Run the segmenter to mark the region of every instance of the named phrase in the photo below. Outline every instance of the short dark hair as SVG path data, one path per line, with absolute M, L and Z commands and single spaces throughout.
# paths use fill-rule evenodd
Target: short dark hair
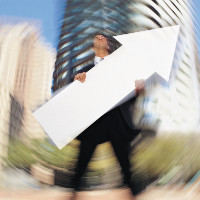
M 93 34 L 92 35 L 94 39 L 97 35 L 102 35 L 107 38 L 109 37 L 109 36 L 103 32 L 96 32 Z

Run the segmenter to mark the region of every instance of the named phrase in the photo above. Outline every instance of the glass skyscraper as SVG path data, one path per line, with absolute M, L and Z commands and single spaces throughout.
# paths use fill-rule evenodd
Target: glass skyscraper
M 91 49 L 92 43 L 92 36 L 97 32 L 102 32 L 109 35 L 116 35 L 126 33 L 132 31 L 132 24 L 130 20 L 128 15 L 131 11 L 129 7 L 133 3 L 130 1 L 126 1 L 118 0 L 120 1 L 110 0 L 109 2 L 104 0 L 94 0 L 96 1 L 88 0 L 68 0 L 66 4 L 65 14 L 63 20 L 58 48 L 56 67 L 54 74 L 54 81 L 53 92 L 70 82 L 70 74 L 85 66 L 92 61 L 94 57 L 94 53 Z
M 195 37 L 195 24 L 193 14 L 193 1 L 187 0 L 108 0 L 110 1 L 102 0 L 66 0 L 65 14 L 63 18 L 55 68 L 54 77 L 53 91 L 57 90 L 70 82 L 70 78 L 71 74 L 92 62 L 94 55 L 91 49 L 92 43 L 92 35 L 97 32 L 103 32 L 110 35 L 115 35 L 146 30 L 179 24 L 181 28 L 176 51 L 172 68 L 170 88 L 163 86 L 161 90 L 165 90 L 165 95 L 158 96 L 164 92 L 157 92 L 156 86 L 150 95 L 147 91 L 143 96 L 143 100 L 140 98 L 141 101 L 146 101 L 145 99 L 151 99 L 151 102 L 158 102 L 157 110 L 157 114 L 162 122 L 161 127 L 164 130 L 166 126 L 176 128 L 181 127 L 185 130 L 189 130 L 191 127 L 195 127 L 200 120 L 200 72 L 199 61 Z M 138 121 L 144 121 L 145 116 L 152 116 L 152 113 L 144 114 L 138 117 Z M 167 98 L 161 98 L 165 96 Z

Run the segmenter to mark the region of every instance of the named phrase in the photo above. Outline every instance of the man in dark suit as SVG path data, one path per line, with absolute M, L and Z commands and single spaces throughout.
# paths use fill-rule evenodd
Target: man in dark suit
M 134 196 L 136 192 L 132 182 L 131 177 L 129 155 L 129 149 L 130 141 L 136 138 L 140 131 L 140 129 L 136 128 L 133 122 L 133 114 L 134 104 L 136 97 L 134 97 L 127 102 L 116 108 L 106 113 L 88 128 L 84 131 L 77 137 L 81 142 L 80 147 L 80 151 L 76 169 L 75 180 L 75 188 L 77 189 L 79 186 L 81 178 L 88 164 L 97 145 L 106 141 L 110 141 L 117 157 L 123 172 L 124 176 L 124 181 L 130 188 Z M 110 50 L 108 38 L 103 34 L 99 34 L 101 33 L 95 35 L 93 42 L 93 49 L 95 53 L 94 64 L 88 65 L 84 69 L 77 72 L 71 79 L 77 80 L 83 83 L 86 79 L 86 72 L 88 71 L 101 61 L 101 60 L 107 56 L 109 56 Z M 136 91 L 136 95 L 143 89 L 144 85 L 144 80 L 135 80 Z

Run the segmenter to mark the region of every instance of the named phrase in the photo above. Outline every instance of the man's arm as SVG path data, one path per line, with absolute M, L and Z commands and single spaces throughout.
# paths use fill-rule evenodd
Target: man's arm
M 144 89 L 145 84 L 145 80 L 143 79 L 139 79 L 141 80 L 136 80 L 135 83 L 135 96 L 128 101 L 128 102 L 133 104 L 133 102 L 134 104 L 140 92 L 142 92 Z
M 143 79 L 139 79 L 141 80 L 136 80 L 135 83 L 135 91 L 136 97 L 144 88 L 145 84 L 145 80 Z
M 74 77 L 74 81 L 77 80 L 83 83 L 85 81 L 86 77 L 86 73 L 84 72 L 80 73 L 79 73 Z
M 77 80 L 83 83 L 85 81 L 86 77 L 86 72 L 87 72 L 92 68 L 95 66 L 91 64 L 78 71 L 73 74 L 71 78 L 71 82 L 72 82 L 76 80 Z

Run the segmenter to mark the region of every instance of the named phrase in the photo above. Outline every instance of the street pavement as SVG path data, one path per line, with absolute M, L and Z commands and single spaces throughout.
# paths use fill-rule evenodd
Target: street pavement
M 66 192 L 62 190 L 52 189 L 44 189 L 40 190 L 34 190 L 10 191 L 8 190 L 0 191 L 0 200 L 71 200 L 72 194 L 73 193 Z M 181 189 L 165 188 L 153 188 L 153 189 L 145 191 L 145 192 L 136 197 L 135 200 L 199 200 L 200 198 L 200 192 L 198 191 L 192 191 L 194 192 L 179 190 Z M 81 192 L 77 193 L 76 199 L 74 200 L 132 200 L 134 199 L 131 195 L 130 190 L 126 188 L 122 189 L 118 189 L 99 191 Z
M 46 189 L 42 190 L 37 190 L 17 191 L 1 191 L 0 194 L 0 200 L 71 200 L 72 196 L 72 193 L 51 189 Z M 133 199 L 129 190 L 130 189 L 116 189 L 114 190 L 85 192 L 78 192 L 76 196 L 76 200 L 131 200 Z
M 0 179 L 0 200 L 71 200 L 72 196 L 72 192 L 64 188 L 53 186 L 47 186 L 42 184 L 26 173 L 22 170 L 8 169 Z M 148 189 L 134 199 L 138 200 L 200 200 L 200 189 L 198 189 L 199 183 L 194 186 L 187 187 L 185 186 L 174 186 L 156 187 Z M 120 189 L 114 189 L 94 191 L 88 191 L 78 192 L 75 200 L 133 200 L 130 190 L 127 188 L 122 188 Z

